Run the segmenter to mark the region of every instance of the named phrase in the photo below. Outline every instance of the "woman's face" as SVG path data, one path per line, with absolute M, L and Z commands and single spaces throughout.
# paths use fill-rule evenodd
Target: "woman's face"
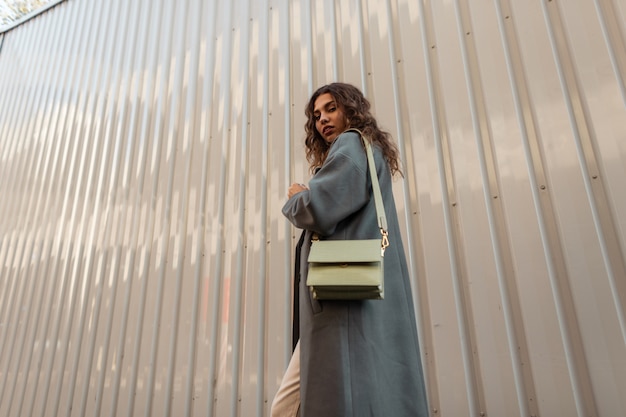
M 327 143 L 332 143 L 336 138 L 340 134 L 348 128 L 346 118 L 343 112 L 339 107 L 330 93 L 323 93 L 314 101 L 314 109 L 313 113 L 315 120 L 316 129 Z

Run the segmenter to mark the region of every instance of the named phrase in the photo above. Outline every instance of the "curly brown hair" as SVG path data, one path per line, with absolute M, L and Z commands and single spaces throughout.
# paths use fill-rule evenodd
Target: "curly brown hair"
M 380 129 L 375 118 L 370 111 L 371 105 L 358 88 L 352 85 L 344 83 L 333 83 L 318 88 L 311 97 L 305 109 L 307 120 L 305 127 L 306 136 L 305 140 L 306 152 L 306 157 L 312 172 L 321 167 L 327 156 L 330 146 L 316 129 L 316 118 L 314 114 L 315 102 L 320 95 L 328 93 L 333 97 L 337 105 L 343 112 L 346 117 L 348 128 L 355 128 L 359 130 L 381 149 L 393 176 L 397 173 L 401 175 L 399 151 L 390 134 Z

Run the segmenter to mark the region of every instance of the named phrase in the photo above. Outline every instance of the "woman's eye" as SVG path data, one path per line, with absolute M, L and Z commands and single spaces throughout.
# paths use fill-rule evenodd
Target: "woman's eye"
M 314 118 L 315 121 L 319 121 L 321 116 L 319 115 L 315 115 Z

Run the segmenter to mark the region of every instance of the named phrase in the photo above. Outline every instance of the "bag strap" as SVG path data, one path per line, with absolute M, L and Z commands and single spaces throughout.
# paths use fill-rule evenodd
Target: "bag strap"
M 384 256 L 385 249 L 389 246 L 388 233 L 388 228 L 378 177 L 375 164 L 371 142 L 361 131 L 355 128 L 351 128 L 344 131 L 355 131 L 359 134 L 363 141 L 367 155 L 367 159 L 372 185 L 379 229 L 381 233 L 381 254 Z

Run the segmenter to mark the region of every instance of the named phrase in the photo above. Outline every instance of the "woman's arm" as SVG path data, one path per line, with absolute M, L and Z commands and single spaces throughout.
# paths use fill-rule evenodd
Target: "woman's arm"
M 316 232 L 324 237 L 333 234 L 338 224 L 367 204 L 370 194 L 367 179 L 367 168 L 366 155 L 360 137 L 355 132 L 347 132 L 339 137 L 334 143 L 324 164 L 311 180 L 308 189 L 301 190 L 293 185 L 289 190 L 298 192 L 293 194 L 283 207 L 283 213 L 296 227 Z

